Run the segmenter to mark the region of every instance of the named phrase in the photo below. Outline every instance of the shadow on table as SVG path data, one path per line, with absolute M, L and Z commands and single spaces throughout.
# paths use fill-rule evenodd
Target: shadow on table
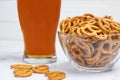
M 67 72 L 65 73 L 74 75 L 79 76 L 79 75 L 83 76 L 81 75 L 85 76 L 85 75 L 93 77 L 92 76 L 94 77 L 96 75 L 100 76 L 104 76 L 108 74 L 112 74 L 111 75 L 117 71 L 117 68 L 112 69 L 114 70 L 109 71 L 96 73 L 95 72 L 91 73 L 93 72 L 83 72 L 76 69 L 67 61 L 63 62 L 59 62 L 52 64 L 50 64 L 50 66 L 51 70 L 60 71 Z

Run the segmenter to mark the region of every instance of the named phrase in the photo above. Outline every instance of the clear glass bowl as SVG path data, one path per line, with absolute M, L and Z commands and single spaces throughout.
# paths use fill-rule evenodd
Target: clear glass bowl
M 92 72 L 101 72 L 111 70 L 115 64 L 118 60 L 120 55 L 119 53 L 120 45 L 120 34 L 109 35 L 103 36 L 89 36 L 74 34 L 66 34 L 59 32 L 58 33 L 59 39 L 62 47 L 69 60 L 72 65 L 76 68 L 81 71 Z M 100 37 L 104 37 L 104 39 L 99 39 Z

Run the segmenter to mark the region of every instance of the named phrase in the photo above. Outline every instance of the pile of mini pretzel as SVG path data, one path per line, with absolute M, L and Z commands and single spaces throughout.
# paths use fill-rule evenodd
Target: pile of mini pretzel
M 111 63 L 117 55 L 118 51 L 120 47 L 120 23 L 117 22 L 113 20 L 112 16 L 97 17 L 92 14 L 91 14 L 88 13 L 81 16 L 76 16 L 72 18 L 69 17 L 64 20 L 61 21 L 60 25 L 60 29 L 61 33 L 65 33 L 64 34 L 60 34 L 60 36 L 63 42 L 62 42 L 67 48 L 68 54 L 72 59 L 73 61 L 81 66 L 88 67 L 103 67 Z
M 41 74 L 45 74 L 46 77 L 48 77 L 48 80 L 61 80 L 65 78 L 66 76 L 67 75 L 63 72 L 59 71 L 50 71 L 49 66 L 47 65 L 38 65 L 34 66 L 26 64 L 14 64 L 10 66 L 13 70 L 14 68 L 13 74 L 14 72 L 15 77 L 28 77 L 32 75 L 34 73 Z

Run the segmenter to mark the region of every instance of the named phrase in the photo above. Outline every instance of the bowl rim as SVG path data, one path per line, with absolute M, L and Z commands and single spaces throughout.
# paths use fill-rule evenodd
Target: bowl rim
M 86 36 L 90 37 L 93 36 L 91 37 L 95 36 L 99 36 L 97 37 L 102 36 L 112 36 L 119 35 L 120 37 L 120 33 L 118 34 L 112 34 L 100 35 L 87 35 L 81 34 L 83 35 L 79 34 L 70 34 L 64 33 L 60 31 L 57 31 L 58 34 L 71 35 L 75 36 L 74 35 L 82 36 Z

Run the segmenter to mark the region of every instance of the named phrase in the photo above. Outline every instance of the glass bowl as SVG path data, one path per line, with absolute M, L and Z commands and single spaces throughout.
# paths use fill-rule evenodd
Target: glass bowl
M 60 32 L 58 32 L 59 40 L 63 49 L 69 60 L 72 65 L 76 68 L 81 71 L 90 72 L 101 72 L 111 70 L 115 64 L 118 60 L 120 55 L 119 56 L 120 42 L 120 34 L 113 34 L 101 36 L 102 35 L 98 36 L 90 36 L 75 34 L 67 34 Z

